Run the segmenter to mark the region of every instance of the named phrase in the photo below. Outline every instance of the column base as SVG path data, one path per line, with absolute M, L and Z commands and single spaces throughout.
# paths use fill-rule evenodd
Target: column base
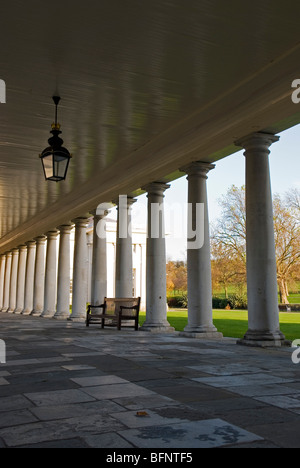
M 53 317 L 54 319 L 59 320 L 66 320 L 70 318 L 70 313 L 64 312 L 58 312 L 60 313 L 56 313 Z
M 236 342 L 239 345 L 257 347 L 291 347 L 291 342 L 285 339 L 285 337 L 280 330 L 274 332 L 266 331 L 258 331 L 248 330 L 244 337 Z
M 31 310 L 23 310 L 21 313 L 21 315 L 27 316 L 31 315 Z
M 15 309 L 10 309 L 10 307 L 7 311 L 8 314 L 13 314 Z
M 36 317 L 41 317 L 41 316 L 43 312 L 44 311 L 34 310 L 31 312 L 31 316 Z
M 175 332 L 175 328 L 171 327 L 171 325 L 166 321 L 167 322 L 159 323 L 148 323 L 147 325 L 146 321 L 143 325 L 139 330 L 143 332 L 158 333 L 173 333 Z
M 14 314 L 17 315 L 21 315 L 23 310 L 23 309 L 18 308 L 14 310 Z
M 219 332 L 218 331 L 214 326 L 189 326 L 185 327 L 184 331 L 180 333 L 180 336 L 201 339 L 221 339 L 223 338 L 223 334 Z
M 48 319 L 53 318 L 55 314 L 55 311 L 44 311 L 41 315 L 40 317 Z
M 67 320 L 75 323 L 85 323 L 86 321 L 86 317 L 75 317 L 69 316 Z

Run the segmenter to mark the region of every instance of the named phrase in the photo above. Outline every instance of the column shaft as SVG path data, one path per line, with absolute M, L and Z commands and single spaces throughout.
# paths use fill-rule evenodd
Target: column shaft
M 188 216 L 188 247 L 187 251 L 188 275 L 188 324 L 183 333 L 196 337 L 222 337 L 213 324 L 212 307 L 212 288 L 211 265 L 210 236 L 207 191 L 207 173 L 216 167 L 212 164 L 199 162 L 196 162 L 183 169 L 188 175 L 188 201 L 189 205 Z
M 240 141 L 236 144 L 245 148 L 246 166 L 246 188 L 247 268 L 248 296 L 249 329 L 241 343 L 245 344 L 265 346 L 281 346 L 284 342 L 284 335 L 280 332 L 279 321 L 279 315 L 276 258 L 274 232 L 273 210 L 269 163 L 270 146 L 279 140 L 277 136 L 261 133 L 257 133 Z
M 6 255 L 2 255 L 1 257 L 0 264 L 0 309 L 1 311 L 3 307 L 4 291 L 5 273 Z
M 78 218 L 73 221 L 75 225 L 75 238 L 74 257 L 73 280 L 72 307 L 72 312 L 70 320 L 75 321 L 84 321 L 86 317 L 87 295 L 87 244 L 86 231 L 88 223 L 88 218 Z
M 133 297 L 133 271 L 132 248 L 132 235 L 131 216 L 132 206 L 137 200 L 125 197 L 120 197 L 119 201 L 118 210 L 117 230 L 116 247 L 116 298 L 128 298 Z
M 56 305 L 57 283 L 57 241 L 58 231 L 54 230 L 46 233 L 47 239 L 46 268 L 45 273 L 44 305 L 44 310 L 41 316 L 47 318 L 51 318 L 55 315 L 56 311 Z
M 44 308 L 44 301 L 45 279 L 45 252 L 46 236 L 40 236 L 35 238 L 36 244 L 36 259 L 35 264 L 34 283 L 34 287 L 33 306 L 32 315 L 38 317 L 42 315 Z
M 93 242 L 92 271 L 91 301 L 94 306 L 103 304 L 104 299 L 107 295 L 107 248 L 106 225 L 106 217 L 108 214 L 108 210 L 98 214 L 96 210 L 92 212 L 94 219 Z
M 24 308 L 22 314 L 25 315 L 30 315 L 32 311 L 33 307 L 33 299 L 34 277 L 35 259 L 36 245 L 35 241 L 30 241 L 26 243 L 27 247 L 26 271 L 25 287 L 24 300 Z
M 19 248 L 19 254 L 18 271 L 17 286 L 16 307 L 14 311 L 15 314 L 21 314 L 24 309 L 25 282 L 26 274 L 26 265 L 27 253 L 27 249 L 26 245 L 21 245 Z
M 18 264 L 19 254 L 19 250 L 17 249 L 13 249 L 12 254 L 12 265 L 11 269 L 10 286 L 9 308 L 8 308 L 7 312 L 9 313 L 13 313 L 16 307 L 17 284 Z
M 166 252 L 165 237 L 164 214 L 164 192 L 171 186 L 159 182 L 155 182 L 143 188 L 148 192 L 148 227 L 146 277 L 146 320 L 141 330 L 146 331 L 156 332 L 163 331 L 174 331 L 167 320 L 166 276 Z
M 7 311 L 9 307 L 10 287 L 11 266 L 12 264 L 12 252 L 8 252 L 6 255 L 5 274 L 4 282 L 4 286 L 3 305 L 2 312 L 7 312 Z
M 70 236 L 73 225 L 62 225 L 57 228 L 60 232 L 59 258 L 58 267 L 57 294 L 57 311 L 54 318 L 59 319 L 68 319 L 70 316 Z

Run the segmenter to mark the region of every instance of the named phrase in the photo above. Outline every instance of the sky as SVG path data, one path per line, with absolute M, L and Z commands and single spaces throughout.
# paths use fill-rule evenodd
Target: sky
M 272 188 L 273 194 L 283 194 L 294 187 L 300 189 L 300 125 L 279 134 L 281 140 L 271 146 L 270 164 Z M 168 260 L 186 260 L 186 212 L 188 183 L 185 176 L 171 183 L 171 188 L 165 192 L 166 224 L 166 235 L 167 256 Z M 240 151 L 216 163 L 216 168 L 208 174 L 208 180 L 207 184 L 208 192 L 210 222 L 215 223 L 220 216 L 221 210 L 218 202 L 221 197 L 226 194 L 232 185 L 239 187 L 245 185 L 245 159 L 243 155 L 244 151 Z M 147 200 L 144 194 L 133 207 L 133 225 L 146 226 Z

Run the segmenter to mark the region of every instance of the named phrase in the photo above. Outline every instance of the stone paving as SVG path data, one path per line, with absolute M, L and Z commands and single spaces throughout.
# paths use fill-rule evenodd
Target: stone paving
M 0 313 L 0 338 L 6 342 L 7 364 L 0 364 L 0 447 L 67 448 L 151 448 L 171 449 L 233 447 L 269 448 L 282 447 L 300 447 L 300 366 L 291 362 L 292 349 L 257 349 L 238 346 L 232 338 L 218 341 L 189 339 L 175 334 L 151 334 L 129 330 L 101 330 L 96 326 L 86 329 L 84 324 L 64 322 L 47 319 L 11 315 Z

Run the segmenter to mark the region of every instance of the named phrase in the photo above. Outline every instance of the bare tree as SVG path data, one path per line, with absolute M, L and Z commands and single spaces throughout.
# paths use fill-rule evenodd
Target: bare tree
M 294 215 L 293 210 L 279 195 L 275 195 L 274 200 L 274 216 L 275 238 L 277 262 L 277 275 L 280 294 L 281 303 L 285 304 L 289 303 L 288 298 L 289 294 L 288 287 L 288 283 L 292 276 L 292 271 L 300 268 L 300 226 L 297 217 Z
M 289 294 L 288 287 L 289 280 L 300 278 L 300 190 L 294 190 L 287 193 L 285 197 L 274 195 L 274 224 L 277 264 L 277 276 L 280 295 L 282 303 L 288 303 L 288 298 Z M 212 241 L 213 252 L 225 252 L 225 256 L 227 260 L 222 255 L 215 259 L 219 269 L 222 270 L 222 275 L 219 270 L 219 276 L 223 276 L 223 282 L 231 280 L 234 276 L 231 270 L 230 264 L 233 258 L 238 259 L 246 265 L 246 218 L 245 187 L 238 188 L 233 185 L 224 197 L 219 201 L 222 208 L 222 215 L 217 224 Z M 234 267 L 237 275 L 240 268 L 237 262 Z M 214 244 L 222 246 L 218 250 Z
M 295 189 L 291 189 L 287 192 L 286 197 L 286 204 L 292 209 L 296 211 L 298 217 L 300 218 L 300 190 L 296 188 Z
M 222 209 L 222 215 L 218 222 L 214 232 L 213 239 L 222 245 L 224 250 L 239 257 L 246 266 L 246 221 L 245 198 L 245 187 L 238 188 L 234 185 L 228 190 L 227 194 L 220 199 L 219 203 Z

